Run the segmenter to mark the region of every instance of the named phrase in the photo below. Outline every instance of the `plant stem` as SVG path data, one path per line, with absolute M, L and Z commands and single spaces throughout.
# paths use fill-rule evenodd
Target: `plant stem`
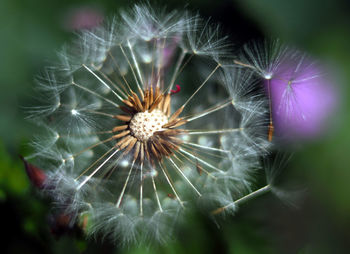
M 253 192 L 252 192 L 245 196 L 235 201 L 235 205 L 239 205 L 245 202 L 250 200 L 251 199 L 256 198 L 256 197 L 266 193 L 266 192 L 270 191 L 270 187 L 271 186 L 267 185 L 263 187 Z
M 240 205 L 245 202 L 255 198 L 266 193 L 266 192 L 270 191 L 270 185 L 267 185 L 257 190 L 252 192 L 247 195 L 242 197 L 231 203 L 223 207 L 221 207 L 211 212 L 214 215 L 218 214 L 222 212 L 226 209 L 232 206 Z

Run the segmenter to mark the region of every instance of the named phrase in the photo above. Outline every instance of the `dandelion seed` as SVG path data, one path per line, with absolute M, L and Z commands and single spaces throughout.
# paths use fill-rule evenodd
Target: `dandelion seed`
M 330 78 L 324 71 L 324 67 L 308 55 L 294 48 L 286 46 L 277 40 L 273 41 L 266 41 L 258 43 L 255 42 L 245 45 L 240 61 L 235 61 L 236 65 L 250 70 L 256 73 L 263 79 L 267 94 L 270 101 L 270 109 L 271 115 L 268 134 L 271 142 L 275 128 L 278 136 L 290 139 L 297 138 L 311 138 L 318 135 L 324 128 L 326 121 L 335 108 L 336 102 L 336 88 L 334 82 L 331 82 Z
M 273 112 L 276 127 L 280 134 L 290 138 L 295 137 L 302 137 L 307 138 L 314 137 L 320 134 L 324 128 L 327 119 L 334 110 L 336 102 L 336 96 L 335 85 L 331 83 L 330 79 L 322 72 L 322 67 L 309 57 L 304 54 L 299 53 L 293 61 L 285 61 L 281 66 L 281 70 L 277 73 L 275 78 L 270 80 L 271 96 L 272 106 L 275 110 Z
M 46 183 L 48 193 L 55 199 L 56 203 L 77 217 L 88 216 L 87 234 L 102 234 L 124 244 L 142 240 L 164 242 L 170 237 L 176 221 L 181 218 L 185 209 L 194 206 L 198 199 L 219 206 L 229 205 L 233 198 L 250 189 L 250 175 L 259 168 L 258 157 L 265 154 L 268 146 L 266 139 L 266 106 L 253 85 L 246 87 L 247 83 L 233 82 L 242 78 L 242 73 L 229 74 L 233 71 L 225 64 L 229 52 L 226 37 L 220 37 L 218 28 L 189 13 L 155 11 L 148 6 L 136 6 L 129 12 L 124 12 L 119 19 L 113 19 L 110 24 L 87 31 L 83 31 L 75 44 L 66 46 L 60 55 L 61 64 L 48 69 L 44 79 L 51 84 L 43 87 L 61 103 L 59 107 L 54 106 L 37 115 L 41 125 L 53 130 L 52 142 L 32 143 L 37 151 L 32 157 L 48 171 Z M 208 71 L 204 70 L 198 62 L 205 63 Z M 174 86 L 178 81 L 183 85 Z

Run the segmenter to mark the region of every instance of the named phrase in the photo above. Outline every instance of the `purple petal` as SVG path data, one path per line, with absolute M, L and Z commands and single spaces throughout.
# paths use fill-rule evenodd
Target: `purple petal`
M 280 65 L 271 80 L 266 80 L 265 85 L 270 87 L 271 102 L 273 119 L 277 134 L 286 137 L 313 137 L 321 133 L 325 126 L 327 119 L 333 111 L 335 107 L 337 99 L 335 86 L 323 75 L 320 67 L 310 60 L 303 57 L 298 61 L 289 60 Z

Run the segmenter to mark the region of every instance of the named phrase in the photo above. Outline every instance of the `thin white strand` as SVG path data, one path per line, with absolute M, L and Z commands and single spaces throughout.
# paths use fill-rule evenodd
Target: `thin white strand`
M 87 181 L 88 181 L 105 165 L 119 150 L 118 148 L 116 151 L 111 154 L 113 155 L 111 155 L 98 167 L 81 183 L 79 185 L 77 188 L 78 191 Z
M 229 133 L 241 131 L 244 129 L 242 128 L 232 128 L 230 129 L 215 130 L 209 131 L 201 131 L 191 130 L 187 130 L 186 134 L 190 135 L 194 135 L 209 134 L 214 134 Z
M 321 77 L 323 75 L 317 74 L 314 75 L 306 78 L 293 80 L 292 83 L 293 84 L 303 83 L 303 82 L 311 80 L 317 78 Z
M 178 151 L 178 153 L 192 164 L 196 166 L 197 168 L 198 166 L 198 162 L 196 163 L 193 161 L 187 156 L 180 151 Z M 210 173 L 210 172 L 203 168 L 200 169 L 207 174 L 207 175 L 215 180 L 218 179 Z M 179 156 L 175 156 L 175 158 L 181 162 L 180 158 L 177 157 Z
M 111 57 L 113 62 L 117 68 L 121 77 L 122 77 L 127 87 L 130 91 L 132 90 L 125 77 L 125 75 L 123 75 L 119 65 L 118 64 L 116 60 L 113 55 L 109 52 L 110 57 Z
M 166 37 L 165 35 L 163 44 L 160 48 L 161 52 L 160 53 L 160 61 L 161 61 L 158 65 L 157 67 L 158 69 L 157 73 L 158 77 L 157 83 L 157 87 L 160 87 L 160 77 L 161 77 L 160 73 L 163 62 L 163 55 L 166 41 Z
M 159 163 L 160 167 L 167 181 L 176 197 L 181 206 L 184 207 L 183 205 L 183 201 L 180 198 L 175 188 L 166 171 L 165 170 L 165 169 L 159 161 Z
M 119 209 L 120 205 L 120 204 L 124 195 L 125 190 L 128 184 L 130 176 L 134 166 L 135 160 L 133 160 L 132 164 L 129 171 L 127 178 L 125 182 L 122 190 L 117 202 L 116 207 L 118 207 Z
M 197 148 L 191 147 L 185 143 L 183 143 L 184 148 L 193 149 L 191 150 L 195 151 L 205 154 L 203 155 L 208 155 L 221 159 L 225 158 L 225 156 L 219 155 L 212 152 L 206 151 L 201 151 L 201 150 Z
M 108 102 L 117 107 L 119 107 L 119 105 L 112 101 L 97 93 L 85 87 L 80 85 L 73 81 L 72 84 L 79 88 L 88 92 L 95 96 L 96 96 Z
M 178 72 L 181 65 L 186 54 L 185 51 L 182 51 L 181 54 L 178 59 L 176 65 L 169 87 L 166 89 L 170 91 L 172 88 L 178 75 Z
M 136 83 L 139 90 L 141 92 L 142 90 L 139 83 L 138 79 L 134 71 L 134 69 L 127 56 L 122 46 L 123 45 L 119 45 L 120 48 L 122 53 L 124 56 L 131 70 Z
M 186 122 L 190 122 L 191 121 L 207 115 L 209 114 L 217 111 L 224 108 L 229 105 L 232 104 L 232 99 L 229 99 L 226 103 L 226 101 L 220 105 L 215 106 L 204 111 L 200 113 L 188 118 L 186 117 L 184 118 L 188 121 Z
M 77 152 L 70 157 L 74 158 L 79 155 L 98 146 L 107 142 L 113 140 L 113 137 L 111 137 L 109 138 L 94 144 L 78 152 Z M 68 135 L 67 135 L 68 137 L 70 136 Z
M 154 180 L 154 176 L 152 174 L 151 179 L 152 177 L 152 183 L 156 198 L 158 206 L 160 211 L 163 212 L 163 211 L 159 198 L 157 191 L 156 185 Z
M 191 182 L 183 172 L 171 158 L 169 157 L 168 159 L 173 165 L 182 176 L 193 189 L 199 196 L 202 196 L 200 192 L 197 189 Z
M 233 62 L 238 65 L 243 66 L 241 67 L 246 67 L 254 70 L 257 71 L 256 67 L 253 66 L 249 64 L 243 63 L 237 60 L 234 60 Z
M 141 162 L 140 169 L 140 216 L 143 216 L 143 162 Z
M 87 136 L 90 135 L 90 136 L 94 135 L 107 134 L 111 134 L 114 132 L 110 130 L 107 131 L 90 132 L 84 134 Z M 69 134 L 64 133 L 60 134 L 56 134 L 58 135 L 58 138 L 64 138 L 77 137 L 81 137 L 81 135 L 77 134 L 73 135 L 75 134 Z
M 229 150 L 225 150 L 217 148 L 206 146 L 201 145 L 189 142 L 182 142 L 185 144 L 196 147 L 208 150 L 220 152 L 226 153 L 230 153 L 230 151 Z
M 192 53 L 187 59 L 185 63 L 183 65 L 178 72 L 176 78 L 175 76 L 175 80 L 184 69 L 191 60 L 192 59 L 194 55 Z
M 217 214 L 228 208 L 232 206 L 236 206 L 241 204 L 251 199 L 261 195 L 271 190 L 271 189 L 270 185 L 267 185 L 263 187 L 244 196 L 236 200 L 235 201 L 228 204 L 227 205 L 220 208 L 215 211 L 221 211 L 219 212 L 214 212 L 214 214 Z
M 115 118 L 115 115 L 110 114 L 102 112 L 92 110 L 86 109 L 79 109 L 79 113 L 81 111 L 85 112 L 83 111 L 90 113 L 98 115 L 106 116 L 108 117 Z
M 103 76 L 112 86 L 118 90 L 118 91 L 124 98 L 125 100 L 127 97 L 127 96 L 122 89 L 115 84 L 114 83 L 106 74 L 99 70 L 97 70 L 99 74 Z
M 117 167 L 121 158 L 123 158 L 125 156 L 125 152 L 124 152 L 120 154 L 117 159 L 113 161 L 114 166 L 113 164 L 112 168 L 113 167 L 110 171 L 109 168 L 105 174 L 104 174 L 102 178 L 104 178 L 108 173 L 108 177 L 105 179 L 109 179 L 109 178 Z
M 134 64 L 135 67 L 140 80 L 141 84 L 145 84 L 144 83 L 140 70 L 140 69 L 138 65 L 138 63 L 135 56 L 132 46 L 130 43 L 129 39 L 127 42 L 128 44 L 128 48 L 129 46 L 130 51 Z
M 120 97 L 108 84 L 104 81 L 93 71 L 84 64 L 83 63 L 83 67 L 89 71 L 92 75 L 106 87 L 121 101 L 123 101 L 123 98 Z
M 197 89 L 190 97 L 183 105 L 182 107 L 185 107 L 189 102 L 199 91 L 207 82 L 216 71 L 221 65 L 220 62 L 214 69 L 203 82 Z
M 181 148 L 179 150 L 182 152 L 195 159 L 207 166 L 221 173 L 223 173 L 225 172 L 207 162 L 195 156 Z

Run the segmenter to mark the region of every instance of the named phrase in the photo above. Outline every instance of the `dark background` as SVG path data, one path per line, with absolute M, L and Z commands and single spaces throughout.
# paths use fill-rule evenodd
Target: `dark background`
M 213 1 L 205 0 L 156 2 L 160 7 L 165 5 L 170 9 L 182 9 L 185 5 L 189 10 L 198 11 L 204 17 L 211 17 L 213 22 L 220 22 L 225 33 L 229 35 L 237 47 L 250 40 L 263 37 L 278 37 L 310 53 L 333 66 L 338 79 L 340 92 L 339 108 L 334 117 L 328 120 L 333 122 L 330 129 L 319 138 L 299 145 L 286 170 L 285 180 L 291 183 L 302 183 L 306 190 L 297 209 L 285 205 L 272 195 L 268 194 L 242 206 L 236 216 L 220 220 L 216 223 L 200 214 L 194 214 L 189 224 L 177 234 L 177 240 L 166 245 L 147 248 L 141 247 L 121 248 L 115 247 L 110 243 L 85 239 L 77 233 L 66 235 L 57 240 L 50 234 L 48 223 L 49 204 L 30 184 L 17 154 L 30 154 L 27 144 L 35 131 L 34 126 L 25 120 L 24 107 L 33 103 L 34 76 L 49 62 L 55 61 L 55 52 L 74 35 L 65 25 L 71 11 L 86 6 L 94 9 L 109 17 L 123 8 L 133 5 L 128 1 L 106 0 L 88 1 L 8 0 L 0 0 L 0 6 L 0 207 L 2 238 L 1 253 L 152 253 L 348 253 L 350 248 L 350 130 L 349 95 L 350 73 L 350 7 L 348 1 L 334 0 L 251 0 Z

